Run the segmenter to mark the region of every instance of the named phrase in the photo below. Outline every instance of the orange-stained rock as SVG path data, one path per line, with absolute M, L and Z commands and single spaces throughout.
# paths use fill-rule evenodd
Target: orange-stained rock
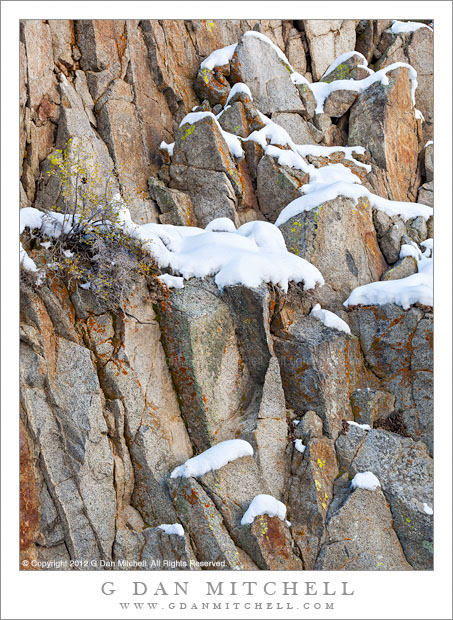
M 20 548 L 21 552 L 27 551 L 33 544 L 36 540 L 39 532 L 39 497 L 36 482 L 32 457 L 30 450 L 28 436 L 22 421 L 20 419 L 19 428 L 20 468 Z
M 368 178 L 375 193 L 383 197 L 400 201 L 415 201 L 421 178 L 418 160 L 418 127 L 411 96 L 411 83 L 407 69 L 401 68 L 388 73 L 389 83 L 386 87 L 377 81 L 360 95 L 351 108 L 350 115 L 348 145 L 362 145 L 367 149 L 373 168 Z
M 305 570 L 312 570 L 316 559 L 323 536 L 324 526 L 327 516 L 327 512 L 333 496 L 333 483 L 338 473 L 338 469 L 334 445 L 333 441 L 325 437 L 315 438 L 309 441 L 304 454 L 294 450 L 292 464 L 293 475 L 291 478 L 288 499 L 288 508 L 292 524 L 292 531 L 293 537 L 300 550 L 303 560 Z
M 303 565 L 300 559 L 295 555 L 288 525 L 278 517 L 270 517 L 267 515 L 258 515 L 251 525 L 243 525 L 239 534 L 240 544 L 262 570 L 302 570 Z

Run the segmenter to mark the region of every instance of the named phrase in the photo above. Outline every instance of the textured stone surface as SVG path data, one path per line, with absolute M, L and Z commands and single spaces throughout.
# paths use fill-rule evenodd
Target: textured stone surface
M 394 411 L 395 397 L 388 393 L 381 391 L 369 389 L 355 391 L 351 396 L 351 403 L 354 420 L 358 423 L 373 426 L 377 419 L 385 419 Z
M 231 62 L 231 79 L 233 83 L 240 82 L 246 83 L 250 88 L 254 101 L 262 113 L 267 115 L 277 112 L 292 112 L 301 111 L 303 107 L 296 88 L 289 78 L 289 70 L 271 46 L 267 43 L 253 36 L 241 37 Z
M 195 479 L 191 478 L 179 478 L 169 480 L 170 489 L 177 513 L 194 544 L 199 560 L 206 562 L 216 563 L 220 565 L 211 564 L 212 568 L 219 570 L 242 570 L 242 565 L 239 554 L 233 541 L 226 530 L 223 520 L 212 501 Z
M 348 59 L 341 63 L 333 70 L 322 77 L 320 81 L 328 83 L 338 80 L 359 80 L 368 76 L 369 74 L 367 70 L 363 68 L 363 60 L 357 55 L 353 55 Z
M 417 197 L 417 201 L 423 204 L 433 207 L 434 205 L 434 185 L 432 180 L 431 182 L 423 184 L 420 188 Z
M 162 213 L 159 217 L 160 223 L 183 226 L 196 226 L 197 222 L 190 197 L 186 194 L 175 189 L 167 188 L 164 184 L 154 177 L 148 178 L 148 184 L 151 195 L 158 205 Z
M 338 20 L 320 19 L 318 20 L 303 20 L 303 23 L 309 47 L 312 60 L 312 71 L 314 81 L 318 81 L 333 61 L 342 54 L 349 51 L 354 50 L 356 38 L 354 20 Z
M 371 571 L 380 570 L 412 570 L 405 557 L 397 536 L 392 527 L 393 522 L 392 515 L 383 492 L 378 488 L 374 491 L 358 489 L 351 493 L 343 505 L 328 520 L 326 542 L 322 548 L 316 564 L 317 570 L 367 570 Z
M 381 280 L 386 281 L 392 280 L 396 280 L 407 277 L 414 274 L 418 272 L 417 263 L 414 257 L 410 256 L 406 256 L 395 263 L 392 268 L 388 270 L 381 276 Z
M 348 145 L 365 145 L 374 166 L 368 177 L 375 193 L 393 200 L 415 201 L 417 188 L 420 184 L 420 172 L 418 164 L 418 140 L 417 127 L 411 95 L 411 85 L 406 68 L 400 68 L 388 73 L 389 83 L 386 87 L 376 82 L 359 96 L 350 111 Z
M 333 441 L 325 437 L 311 439 L 303 455 L 297 451 L 293 452 L 292 473 L 288 497 L 288 506 L 290 511 L 293 537 L 300 551 L 305 570 L 312 570 L 322 541 L 324 537 L 324 527 L 327 513 L 333 494 L 333 483 L 338 473 L 337 463 Z
M 329 117 L 339 118 L 348 111 L 357 98 L 357 94 L 353 91 L 343 90 L 338 90 L 332 92 L 327 98 L 324 105 L 324 111 Z
M 356 316 L 360 339 L 365 359 L 374 374 L 378 376 L 384 389 L 392 393 L 396 398 L 395 409 L 400 415 L 407 434 L 415 439 L 423 439 L 431 452 L 433 439 L 432 434 L 432 315 L 418 308 L 413 307 L 406 311 L 392 303 L 377 307 L 368 306 L 352 311 Z M 414 385 L 419 386 L 414 391 Z
M 384 431 L 373 430 L 368 432 L 367 437 L 360 447 L 352 463 L 350 474 L 365 471 L 372 471 L 378 478 L 391 509 L 395 529 L 407 560 L 416 569 L 426 570 L 432 568 L 433 516 L 424 513 L 423 502 L 432 507 L 432 461 L 423 442 L 418 442 Z
M 265 155 L 260 161 L 257 168 L 257 195 L 260 210 L 271 223 L 275 222 L 283 208 L 301 195 L 300 189 L 307 176 L 300 172 L 286 166 L 280 166 L 277 162 L 275 158 Z
M 392 20 L 386 19 L 388 20 L 360 20 L 356 30 L 356 45 L 355 49 L 364 55 L 369 64 L 371 62 L 374 56 L 380 55 L 377 49 L 383 31 L 392 26 Z
M 357 286 L 378 280 L 386 265 L 378 246 L 372 219 L 371 208 L 367 200 L 361 199 L 356 206 L 352 200 L 343 197 L 339 197 L 316 208 L 289 219 L 286 223 L 280 226 L 288 249 L 297 255 L 308 260 L 320 269 L 326 282 L 346 299 L 352 289 Z
M 353 419 L 349 399 L 350 393 L 362 385 L 366 384 L 367 376 L 357 339 L 337 330 L 325 327 L 322 323 L 311 317 L 305 317 L 295 321 L 289 328 L 286 334 L 281 332 L 274 339 L 275 352 L 279 359 L 286 400 L 289 406 L 299 414 L 309 410 L 315 411 L 323 420 L 324 431 L 329 437 L 336 438 L 342 427 L 342 420 Z
M 296 144 L 312 144 L 314 140 L 316 143 L 317 132 L 313 125 L 304 120 L 303 117 L 298 114 L 290 113 L 278 113 L 272 115 L 272 120 L 285 129 Z
M 259 515 L 254 520 L 252 524 L 240 526 L 241 530 L 238 536 L 241 547 L 246 550 L 256 563 L 259 568 L 263 570 L 302 570 L 303 566 L 301 561 L 294 553 L 292 547 L 293 545 L 288 527 L 284 522 L 277 517 L 270 517 L 266 515 Z
M 411 65 L 417 72 L 418 87 L 416 93 L 416 106 L 422 113 L 425 119 L 423 127 L 423 135 L 425 140 L 432 139 L 433 135 L 433 118 L 434 114 L 433 97 L 433 31 L 423 27 L 412 33 L 403 33 L 396 35 L 386 31 L 382 33 L 377 49 L 379 57 L 376 68 L 380 69 L 396 62 L 405 62 Z
M 344 309 L 343 302 L 353 288 L 372 281 L 406 276 L 416 268 L 413 258 L 398 259 L 401 244 L 433 237 L 433 219 L 392 217 L 341 197 L 293 219 L 283 229 L 288 248 L 319 267 L 327 283 L 307 291 L 292 281 L 287 292 L 272 284 L 253 289 L 235 285 L 220 292 L 211 279 L 186 281 L 183 290 L 171 289 L 157 306 L 153 281 L 138 278 L 122 308 L 108 312 L 92 291 L 53 276 L 37 281 L 21 272 L 20 560 L 58 563 L 56 570 L 68 570 L 70 560 L 117 562 L 115 570 L 230 570 L 425 570 L 432 567 L 432 517 L 423 508 L 432 505 L 432 311 L 425 307 L 373 306 Z M 263 142 L 241 141 L 244 157 L 233 157 L 212 117 L 178 127 L 189 111 L 213 111 L 223 129 L 244 139 L 264 127 L 263 112 L 283 127 L 296 143 L 340 147 L 349 142 L 365 146 L 365 154 L 353 154 L 356 160 L 373 165 L 371 175 L 337 149 L 304 157 L 315 168 L 341 163 L 379 196 L 433 203 L 433 145 L 424 146 L 432 136 L 432 33 L 425 28 L 402 36 L 389 34 L 387 20 L 106 20 L 22 20 L 19 47 L 19 101 L 20 205 L 46 209 L 63 203 L 60 180 L 49 176 L 49 157 L 72 137 L 71 159 L 82 144 L 100 196 L 113 169 L 110 189 L 128 199 L 133 220 L 203 227 L 216 217 L 229 217 L 236 225 L 255 220 L 275 221 L 282 208 L 299 195 L 309 176 L 272 160 Z M 415 102 L 426 118 L 424 126 L 414 118 L 407 71 L 391 72 L 389 85 L 378 84 L 358 96 L 348 90 L 331 93 L 323 114 L 315 114 L 316 100 L 306 84 L 293 85 L 284 62 L 267 42 L 242 34 L 252 29 L 266 36 L 285 53 L 292 66 L 310 82 L 319 79 L 337 55 L 358 48 L 375 69 L 397 61 L 413 63 L 420 79 Z M 219 441 L 237 438 L 248 440 L 255 452 L 195 479 L 170 479 L 172 469 Z M 286 504 L 288 522 L 262 514 L 246 527 L 239 524 L 253 497 L 265 492 Z M 234 60 L 205 74 L 199 64 L 216 49 L 239 42 Z M 317 302 L 347 322 L 353 335 L 333 330 L 308 315 Z M 351 57 L 322 80 L 364 78 L 360 57 Z M 374 492 L 349 489 L 352 476 L 367 469 L 379 477 L 382 487 Z M 48 260 L 51 253 L 26 232 L 21 239 L 33 258 Z M 246 81 L 254 97 L 237 92 L 222 113 L 222 104 L 236 81 Z M 167 535 L 156 527 L 163 523 L 182 523 L 186 536 Z M 161 142 L 175 143 L 172 157 Z M 296 438 L 304 442 L 304 453 L 294 447 Z M 354 420 L 372 431 L 347 423 Z

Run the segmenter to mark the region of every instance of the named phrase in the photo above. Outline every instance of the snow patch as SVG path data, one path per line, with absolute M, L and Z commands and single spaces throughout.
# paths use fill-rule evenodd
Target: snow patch
M 181 289 L 184 288 L 184 284 L 183 279 L 182 277 L 174 276 L 170 274 L 165 274 L 158 276 L 159 281 L 160 280 L 169 288 Z
M 306 448 L 301 439 L 298 439 L 294 440 L 294 446 L 297 451 L 303 454 L 305 452 Z
M 20 263 L 26 271 L 36 272 L 38 271 L 38 267 L 25 250 L 22 245 L 22 243 L 20 243 Z
M 379 481 L 377 477 L 373 473 L 368 471 L 368 472 L 357 473 L 354 477 L 351 483 L 351 489 L 364 489 L 368 490 L 373 491 L 379 486 L 381 486 Z
M 421 121 L 422 125 L 425 121 L 425 119 L 421 111 L 417 109 L 415 109 L 415 117 L 416 119 Z
M 433 208 L 417 203 L 393 201 L 385 199 L 372 193 L 366 188 L 356 183 L 350 183 L 349 169 L 348 173 L 344 172 L 344 180 L 328 184 L 319 183 L 305 185 L 301 188 L 305 194 L 291 202 L 283 209 L 275 223 L 276 226 L 280 226 L 301 213 L 319 207 L 325 202 L 335 199 L 340 196 L 353 199 L 356 205 L 359 198 L 367 198 L 373 207 L 384 212 L 391 217 L 398 215 L 405 221 L 412 218 L 420 216 L 426 220 L 433 215 Z M 318 172 L 324 169 L 319 167 L 316 172 L 319 181 L 320 176 L 322 181 L 328 180 L 330 172 Z
M 226 107 L 231 99 L 238 93 L 245 93 L 253 102 L 253 98 L 251 92 L 249 88 L 245 83 L 239 82 L 235 84 L 234 84 L 228 96 L 225 106 Z
M 351 333 L 350 329 L 346 322 L 339 317 L 334 313 L 330 311 L 322 309 L 320 304 L 318 302 L 313 308 L 309 315 L 320 321 L 326 326 L 333 329 L 344 332 L 348 334 L 352 334 Z
M 318 82 L 308 85 L 315 97 L 317 105 L 315 111 L 316 115 L 324 112 L 324 104 L 327 98 L 332 92 L 340 90 L 345 90 L 357 92 L 358 94 L 362 93 L 370 87 L 373 83 L 379 82 L 383 85 L 389 85 L 389 79 L 386 74 L 398 68 L 407 68 L 409 71 L 409 78 L 411 81 L 412 88 L 411 92 L 413 105 L 415 106 L 415 92 L 418 85 L 417 78 L 417 73 L 413 67 L 406 63 L 396 62 L 376 72 L 361 80 L 335 80 L 330 83 L 322 82 Z
M 367 424 L 360 424 L 354 421 L 347 421 L 347 422 L 349 425 L 358 427 L 363 429 L 364 430 L 371 430 L 371 426 Z M 358 391 L 360 391 L 359 389 Z
M 359 305 L 383 305 L 389 303 L 397 304 L 406 310 L 412 305 L 417 303 L 428 306 L 433 306 L 433 273 L 432 240 L 426 240 L 432 243 L 425 243 L 425 252 L 422 254 L 416 251 L 412 254 L 418 263 L 418 273 L 398 280 L 376 282 L 361 286 L 353 290 L 348 298 L 344 303 L 344 307 Z
M 162 141 L 159 146 L 160 149 L 168 152 L 169 156 L 172 157 L 173 155 L 174 148 L 175 144 L 174 142 L 169 144 L 164 141 Z
M 407 33 L 416 31 L 422 28 L 427 28 L 432 32 L 432 28 L 425 24 L 417 22 L 405 22 L 394 20 L 391 27 L 387 30 L 394 34 Z
M 246 440 L 234 439 L 221 442 L 213 446 L 202 453 L 188 460 L 183 464 L 175 468 L 170 475 L 171 478 L 184 477 L 184 478 L 201 476 L 210 471 L 218 470 L 230 462 L 242 457 L 249 456 L 253 456 L 253 448 Z
M 423 504 L 423 509 L 425 513 L 429 515 L 433 515 L 433 509 L 428 504 L 424 503 Z
M 183 528 L 181 524 L 177 523 L 175 524 L 162 524 L 157 526 L 156 529 L 158 529 L 163 530 L 167 535 L 171 535 L 173 534 L 182 537 L 186 536 Z
M 114 198 L 118 215 L 118 222 L 126 233 L 142 242 L 145 250 L 152 255 L 161 269 L 171 268 L 177 275 L 187 279 L 194 277 L 201 278 L 215 275 L 215 282 L 221 291 L 225 286 L 243 285 L 254 289 L 264 282 L 279 285 L 286 293 L 290 281 L 303 282 L 306 290 L 315 287 L 317 283 L 323 284 L 324 280 L 319 270 L 307 261 L 287 251 L 281 231 L 271 223 L 258 221 L 246 223 L 237 230 L 234 229 L 234 224 L 225 218 L 221 219 L 221 228 L 228 228 L 228 232 L 217 232 L 209 229 L 217 226 L 216 222 L 211 222 L 206 230 L 196 227 L 175 226 L 151 223 L 140 225 L 133 222 L 129 212 L 118 193 Z M 21 214 L 21 228 L 39 228 L 50 237 L 57 237 L 63 229 L 70 228 L 68 218 L 58 213 L 44 213 L 30 207 L 25 214 Z M 25 267 L 33 271 L 37 268 L 22 248 L 21 260 Z M 183 281 L 170 276 L 164 279 L 178 287 Z
M 298 84 L 303 84 L 310 85 L 310 82 L 304 76 L 297 72 L 293 72 L 292 74 L 291 72 L 290 78 L 293 84 L 297 85 Z
M 252 524 L 254 520 L 257 516 L 266 514 L 271 517 L 277 516 L 282 520 L 286 520 L 286 506 L 281 502 L 272 496 L 265 494 L 261 494 L 254 497 L 247 510 L 244 514 L 241 520 L 241 525 Z
M 421 257 L 421 253 L 420 251 L 415 245 L 403 244 L 401 247 L 400 251 L 399 258 L 402 259 L 408 256 L 412 256 L 413 257 L 418 261 Z
M 206 70 L 211 71 L 216 67 L 222 66 L 227 64 L 231 61 L 238 43 L 236 43 L 214 51 L 201 63 L 200 68 L 203 69 L 208 69 Z
M 236 227 L 232 220 L 226 217 L 220 217 L 222 218 L 217 218 L 208 223 L 205 228 L 205 231 L 220 232 L 236 232 Z

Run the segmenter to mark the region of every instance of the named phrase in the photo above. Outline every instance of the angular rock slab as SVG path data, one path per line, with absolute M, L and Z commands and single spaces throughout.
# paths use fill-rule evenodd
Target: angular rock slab
M 279 361 L 287 405 L 300 415 L 309 410 L 315 411 L 323 420 L 324 431 L 330 438 L 335 439 L 342 428 L 342 420 L 353 419 L 350 403 L 350 396 L 353 391 L 368 384 L 370 379 L 365 368 L 358 339 L 337 330 L 326 327 L 319 321 L 311 317 L 303 317 L 290 326 L 286 337 L 274 336 L 275 351 Z
M 43 362 L 44 367 L 49 363 L 46 373 L 50 386 L 49 393 L 45 388 L 23 385 L 21 397 L 22 406 L 33 441 L 41 456 L 41 470 L 45 478 L 51 497 L 47 503 L 51 510 L 48 516 L 41 516 L 46 541 L 52 536 L 52 531 L 45 524 L 60 521 L 65 542 L 72 558 L 91 561 L 109 557 L 114 537 L 116 505 L 113 483 L 113 460 L 109 449 L 102 409 L 98 379 L 90 358 L 89 351 L 72 342 L 58 338 L 58 358 L 51 342 L 46 345 L 47 352 L 54 356 Z M 25 369 L 30 359 L 25 358 L 22 362 Z M 58 514 L 50 514 L 56 509 Z
M 417 190 L 420 184 L 420 171 L 418 163 L 418 131 L 411 94 L 411 83 L 407 69 L 401 68 L 388 73 L 389 85 L 383 85 L 378 82 L 373 84 L 357 98 L 350 111 L 348 145 L 363 145 L 369 154 L 373 168 L 368 178 L 376 194 L 392 200 L 415 202 Z
M 395 397 L 391 394 L 378 390 L 374 390 L 367 388 L 364 390 L 358 390 L 351 395 L 351 404 L 355 422 L 362 424 L 366 424 L 373 427 L 375 422 L 379 419 L 384 419 L 394 412 L 395 404 Z
M 433 321 L 432 314 L 415 307 L 405 310 L 394 304 L 386 304 L 381 306 L 370 306 L 358 307 L 351 313 L 356 323 L 365 359 L 374 374 L 380 377 L 382 388 L 396 396 L 395 409 L 400 415 L 406 428 L 407 434 L 414 439 L 424 441 L 431 452 L 433 444 L 433 386 L 432 382 L 433 346 L 432 331 Z
M 197 561 L 187 534 L 182 537 L 175 534 L 167 534 L 163 531 L 156 528 L 147 528 L 143 531 L 144 545 L 140 556 L 142 560 L 147 560 L 148 566 L 153 565 L 153 561 L 157 561 L 154 570 L 200 570 L 196 563 Z
M 224 106 L 227 100 L 231 87 L 221 71 L 218 70 L 210 71 L 206 68 L 198 69 L 194 87 L 195 91 L 201 100 L 207 99 L 212 106 L 219 104 Z
M 227 287 L 222 295 L 211 279 L 202 281 L 193 279 L 187 282 L 183 290 L 172 292 L 170 299 L 161 303 L 160 314 L 163 340 L 174 382 L 181 401 L 181 407 L 192 442 L 198 451 L 203 451 L 215 443 L 236 437 L 254 429 L 260 406 L 264 382 L 272 351 L 272 342 L 268 332 L 270 295 L 267 285 L 255 290 L 240 286 Z
M 212 501 L 195 479 L 191 478 L 177 478 L 168 480 L 170 490 L 177 513 L 184 527 L 193 542 L 199 560 L 207 562 L 220 562 L 221 566 L 212 566 L 211 569 L 224 570 L 242 570 L 242 565 L 239 554 L 223 523 L 223 519 Z
M 207 473 L 200 478 L 200 483 L 214 501 L 235 541 L 240 544 L 237 538 L 241 519 L 256 495 L 268 494 L 282 501 L 286 492 L 289 472 L 287 454 L 288 433 L 285 401 L 277 359 L 272 356 L 265 378 L 258 415 L 248 420 L 242 435 L 254 448 L 254 456 L 236 459 L 218 470 Z
M 433 516 L 424 513 L 423 502 L 433 508 L 433 462 L 423 442 L 415 442 L 409 438 L 405 438 L 390 432 L 379 430 L 372 430 L 367 432 L 350 465 L 349 472 L 352 477 L 359 472 L 372 471 L 379 480 L 393 516 L 394 528 L 409 563 L 417 570 L 428 570 L 432 568 L 433 556 Z
M 360 80 L 368 76 L 369 74 L 367 70 L 363 68 L 363 61 L 358 55 L 354 55 L 345 61 L 341 63 L 332 71 L 322 77 L 320 81 L 323 82 L 330 83 L 337 80 L 347 80 L 351 79 L 356 80 Z
M 378 280 L 385 269 L 386 264 L 378 245 L 372 218 L 372 212 L 368 199 L 359 199 L 357 205 L 350 199 L 340 196 L 334 200 L 328 201 L 316 208 L 301 213 L 280 226 L 288 250 L 314 264 L 322 273 L 326 282 L 346 300 L 353 288 Z
M 176 136 L 172 161 L 176 164 L 180 164 L 199 169 L 206 170 L 220 171 L 226 174 L 234 189 L 236 196 L 241 197 L 243 190 L 241 180 L 227 145 L 213 116 L 206 116 L 192 124 L 187 123 L 180 127 Z
M 236 226 L 240 225 L 237 210 L 237 198 L 232 185 L 226 173 L 213 170 L 207 170 L 181 165 L 170 165 L 170 187 L 180 190 L 190 196 L 194 212 L 199 226 L 204 227 L 215 218 L 226 217 L 232 220 Z
M 338 474 L 338 468 L 333 440 L 323 437 L 310 439 L 303 455 L 296 450 L 293 455 L 292 470 L 293 474 L 290 480 L 288 499 L 288 507 L 292 525 L 291 530 L 293 539 L 299 548 L 303 561 L 305 570 L 312 570 L 322 542 L 324 538 L 324 528 L 328 509 L 333 496 L 333 483 Z
M 295 85 L 290 80 L 290 68 L 279 57 L 271 45 L 253 35 L 241 37 L 231 61 L 231 69 L 230 78 L 233 83 L 242 82 L 248 85 L 256 105 L 263 114 L 268 115 L 278 112 L 295 112 L 304 110 Z
M 274 223 L 283 209 L 291 202 L 301 196 L 300 189 L 304 182 L 308 182 L 308 176 L 298 172 L 287 166 L 280 166 L 274 157 L 264 155 L 260 161 L 257 168 L 257 187 L 256 192 L 259 203 L 260 210 L 271 223 Z
M 392 527 L 392 515 L 384 495 L 378 487 L 374 492 L 363 489 L 358 489 L 351 493 L 343 505 L 330 516 L 326 528 L 326 540 L 321 550 L 315 566 L 316 570 L 412 570 L 411 565 L 407 562 L 397 536 Z
M 433 135 L 434 106 L 433 79 L 434 50 L 433 33 L 431 29 L 423 27 L 412 33 L 401 33 L 396 35 L 387 30 L 383 32 L 376 52 L 380 56 L 375 68 L 380 69 L 396 62 L 404 62 L 409 64 L 416 70 L 418 85 L 416 93 L 416 106 L 422 113 L 425 119 L 423 127 L 423 140 L 432 139 Z
M 344 53 L 355 49 L 355 45 L 356 37 L 354 20 L 337 20 L 321 19 L 311 20 L 303 20 L 305 34 L 308 41 L 312 63 L 313 80 L 318 82 L 334 60 Z
M 240 526 L 237 536 L 241 546 L 256 563 L 261 570 L 302 570 L 303 566 L 301 561 L 294 552 L 290 532 L 287 525 L 279 517 L 270 517 L 267 515 L 258 515 L 254 520 L 252 524 Z

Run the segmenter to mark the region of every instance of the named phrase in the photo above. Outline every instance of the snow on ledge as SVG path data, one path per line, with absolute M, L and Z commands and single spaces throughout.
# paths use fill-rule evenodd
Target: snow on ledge
M 351 489 L 364 489 L 372 491 L 381 486 L 379 481 L 377 477 L 373 473 L 368 471 L 368 472 L 357 473 L 351 482 Z
M 303 454 L 305 452 L 306 448 L 301 439 L 295 439 L 294 442 L 294 446 L 297 451 Z
M 261 494 L 254 497 L 247 510 L 244 514 L 241 520 L 241 525 L 252 524 L 255 518 L 260 515 L 267 515 L 271 517 L 278 516 L 283 522 L 286 518 L 286 513 L 287 509 L 285 505 L 271 495 Z
M 418 86 L 417 77 L 417 73 L 413 67 L 407 63 L 397 62 L 391 64 L 361 80 L 335 80 L 330 83 L 322 82 L 318 82 L 308 85 L 315 97 L 317 105 L 314 113 L 319 114 L 324 111 L 324 104 L 327 98 L 332 92 L 340 90 L 345 90 L 357 92 L 358 94 L 362 93 L 370 87 L 373 83 L 379 82 L 383 85 L 389 85 L 389 80 L 387 73 L 399 68 L 406 68 L 409 72 L 409 77 L 412 87 L 411 92 L 413 105 L 415 106 L 415 92 Z
M 426 240 L 424 247 L 426 248 L 423 254 L 412 254 L 418 263 L 418 273 L 398 280 L 380 281 L 360 286 L 353 290 L 347 300 L 343 303 L 344 307 L 359 305 L 383 305 L 389 303 L 397 304 L 405 310 L 417 303 L 427 306 L 433 306 L 433 273 L 432 240 Z
M 151 223 L 140 225 L 134 223 L 129 212 L 118 193 L 115 197 L 118 209 L 118 223 L 126 233 L 142 242 L 146 251 L 152 256 L 161 269 L 171 268 L 176 275 L 163 274 L 162 281 L 174 288 L 182 288 L 183 279 L 213 277 L 220 291 L 227 286 L 242 285 L 253 289 L 265 282 L 280 286 L 286 293 L 290 282 L 303 283 L 305 291 L 325 282 L 319 270 L 309 262 L 287 251 L 282 233 L 276 226 L 268 222 L 258 221 L 248 222 L 236 230 L 233 223 L 225 218 L 219 218 L 209 224 L 206 230 L 196 227 L 177 226 Z M 39 228 L 49 236 L 57 237 L 63 229 L 67 229 L 69 225 L 68 217 L 54 212 L 42 212 L 33 208 L 21 209 L 21 230 Z M 22 247 L 21 260 L 25 268 L 36 271 L 36 266 Z
M 205 69 L 211 72 L 215 67 L 219 67 L 228 64 L 231 60 L 234 54 L 235 48 L 236 50 L 237 43 L 233 44 L 225 47 L 214 51 L 204 60 L 202 62 L 200 66 L 201 69 Z
M 354 426 L 360 428 L 364 430 L 372 430 L 370 425 L 366 424 L 360 424 L 354 421 L 347 421 L 348 424 L 352 426 Z
M 156 529 L 158 529 L 162 530 L 168 535 L 177 535 L 181 537 L 185 537 L 185 533 L 183 528 L 181 524 L 177 523 L 173 524 L 162 524 L 157 526 Z
M 351 52 L 346 52 L 338 57 L 333 62 L 324 73 L 321 80 L 326 76 L 332 72 L 341 64 L 345 62 L 351 58 L 355 56 L 359 57 L 361 60 L 364 68 L 368 68 L 368 63 L 365 57 L 360 52 L 356 51 L 349 51 Z
M 323 323 L 326 327 L 338 330 L 346 333 L 347 334 L 351 334 L 350 329 L 346 322 L 339 317 L 334 313 L 330 311 L 322 309 L 320 304 L 318 302 L 313 308 L 310 313 L 310 317 L 311 316 Z
M 234 85 L 229 94 L 226 102 L 224 107 L 226 107 L 231 99 L 238 93 L 245 93 L 253 102 L 253 98 L 250 89 L 245 83 L 239 82 L 235 84 Z
M 159 146 L 160 149 L 164 151 L 167 151 L 170 157 L 174 156 L 173 155 L 173 154 L 175 143 L 167 143 L 164 141 L 162 141 Z
M 218 470 L 230 462 L 242 457 L 249 456 L 253 456 L 253 448 L 247 441 L 239 439 L 234 439 L 221 442 L 213 446 L 202 453 L 188 460 L 183 464 L 175 468 L 171 473 L 170 478 L 184 477 L 185 478 L 201 476 L 210 471 Z
M 318 207 L 328 201 L 333 200 L 340 196 L 352 199 L 356 203 L 361 198 L 367 198 L 372 206 L 392 217 L 398 215 L 404 221 L 420 216 L 426 220 L 433 215 L 433 208 L 419 203 L 413 203 L 388 200 L 371 193 L 368 189 L 356 183 L 346 182 L 346 172 L 344 181 L 337 181 L 333 183 L 317 183 L 313 185 L 308 184 L 303 187 L 305 194 L 291 202 L 284 208 L 275 222 L 275 226 L 280 226 L 301 213 Z M 329 169 L 331 166 L 317 169 L 317 175 L 328 174 L 320 172 L 325 168 Z
M 405 22 L 394 20 L 391 27 L 387 30 L 394 34 L 407 33 L 414 32 L 422 28 L 428 28 L 428 30 L 433 31 L 431 27 L 423 23 L 415 22 Z
M 211 117 L 215 122 L 227 145 L 231 155 L 237 158 L 243 157 L 244 153 L 242 148 L 240 139 L 235 135 L 223 130 L 214 114 L 208 111 L 201 111 L 199 112 L 190 112 L 184 117 L 179 125 L 180 128 L 186 124 L 192 125 L 206 117 Z
M 184 288 L 184 286 L 183 277 L 173 276 L 170 274 L 164 274 L 159 276 L 158 275 L 158 279 L 162 281 L 168 288 L 180 289 Z

